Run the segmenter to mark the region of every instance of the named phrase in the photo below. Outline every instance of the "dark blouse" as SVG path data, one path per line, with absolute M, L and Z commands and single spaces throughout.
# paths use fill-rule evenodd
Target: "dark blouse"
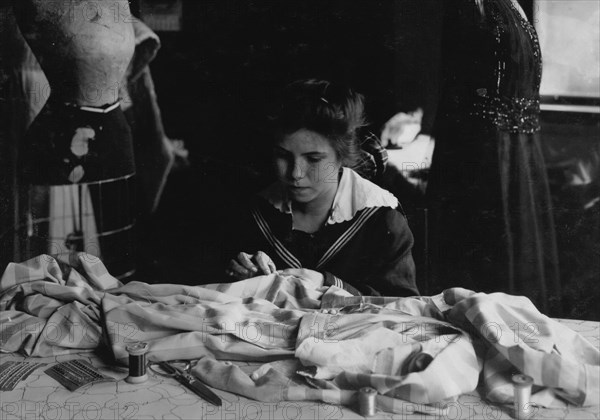
M 415 281 L 415 268 L 411 252 L 413 244 L 413 236 L 408 226 L 405 215 L 398 210 L 388 207 L 366 208 L 356 213 L 353 219 L 341 223 L 327 224 L 313 234 L 292 229 L 292 216 L 277 209 L 262 197 L 257 197 L 250 212 L 240 222 L 240 227 L 232 241 L 237 248 L 236 252 L 242 251 L 252 253 L 263 251 L 269 255 L 278 269 L 293 268 L 307 268 L 325 273 L 325 285 L 337 285 L 355 294 L 395 296 L 410 296 L 419 294 Z

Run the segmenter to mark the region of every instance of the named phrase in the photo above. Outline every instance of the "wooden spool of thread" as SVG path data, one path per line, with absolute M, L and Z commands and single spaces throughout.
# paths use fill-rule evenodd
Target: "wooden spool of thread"
M 520 420 L 527 419 L 532 413 L 530 403 L 531 392 L 533 380 L 530 376 L 522 374 L 516 374 L 512 376 L 512 380 L 514 387 L 514 401 L 515 419 Z
M 358 396 L 359 408 L 359 412 L 362 416 L 366 417 L 370 417 L 375 415 L 376 411 L 376 398 L 377 392 L 374 388 L 368 387 L 364 387 L 359 390 Z
M 148 344 L 143 342 L 140 342 L 127 345 L 126 349 L 129 354 L 129 376 L 125 379 L 129 383 L 136 384 L 145 382 L 148 378 L 146 370 L 146 355 L 148 348 Z

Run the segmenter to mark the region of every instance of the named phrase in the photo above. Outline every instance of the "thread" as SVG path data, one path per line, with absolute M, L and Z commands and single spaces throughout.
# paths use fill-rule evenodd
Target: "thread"
M 368 387 L 364 387 L 359 390 L 358 398 L 359 406 L 359 412 L 362 416 L 366 417 L 370 417 L 375 415 L 376 409 L 376 398 L 377 392 L 374 388 Z
M 514 405 L 515 417 L 517 420 L 521 420 L 529 418 L 531 414 L 531 407 L 530 403 L 531 391 L 533 380 L 530 376 L 522 374 L 516 374 L 512 376 L 512 380 L 514 387 Z
M 126 349 L 129 354 L 129 376 L 125 379 L 129 383 L 141 383 L 146 381 L 148 377 L 146 370 L 146 353 L 148 349 L 148 344 L 143 342 L 140 342 L 127 345 Z

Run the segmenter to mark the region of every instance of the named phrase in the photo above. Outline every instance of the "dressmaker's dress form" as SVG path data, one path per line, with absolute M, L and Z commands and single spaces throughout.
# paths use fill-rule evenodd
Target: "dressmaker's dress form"
M 134 202 L 134 179 L 135 171 L 130 130 L 121 110 L 118 94 L 119 87 L 134 51 L 134 35 L 127 1 L 63 2 L 50 2 L 42 0 L 20 0 L 15 6 L 20 29 L 31 47 L 47 77 L 51 88 L 51 96 L 19 145 L 19 163 L 21 192 L 19 206 L 22 217 L 19 232 L 21 259 L 44 253 L 67 256 L 79 251 L 84 251 L 102 258 L 112 274 L 122 278 L 128 277 L 135 269 L 133 252 Z
M 442 46 L 442 99 L 439 105 L 435 130 L 436 146 L 433 157 L 428 190 L 431 219 L 431 239 L 434 292 L 450 286 L 461 286 L 480 291 L 501 291 L 529 296 L 542 311 L 560 313 L 559 305 L 560 289 L 555 233 L 546 170 L 540 144 L 539 103 L 539 89 L 541 77 L 541 54 L 535 30 L 510 0 L 445 0 Z

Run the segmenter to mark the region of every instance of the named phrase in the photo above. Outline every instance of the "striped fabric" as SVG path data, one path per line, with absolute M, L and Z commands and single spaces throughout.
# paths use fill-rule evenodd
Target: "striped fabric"
M 274 274 L 233 283 L 192 286 L 133 282 L 122 286 L 95 257 L 79 253 L 75 270 L 45 255 L 20 264 L 9 264 L 0 281 L 0 350 L 40 357 L 92 350 L 101 345 L 111 348 L 117 361 L 127 364 L 126 343 L 140 341 L 149 342 L 149 360 L 201 359 L 193 372 L 210 385 L 261 401 L 316 400 L 335 404 L 354 405 L 358 388 L 372 386 L 378 391 L 378 409 L 400 413 L 419 412 L 442 415 L 449 402 L 478 387 L 490 401 L 511 403 L 513 390 L 507 379 L 518 370 L 533 377 L 536 386 L 532 401 L 551 406 L 563 401 L 579 406 L 599 404 L 600 352 L 578 334 L 539 313 L 528 299 L 499 293 L 483 294 L 456 288 L 434 297 L 406 298 L 352 296 L 335 286 L 315 288 L 309 281 L 299 277 Z M 229 361 L 258 362 L 257 368 L 250 371 Z
M 492 401 L 507 402 L 512 401 L 513 390 L 509 380 L 516 370 L 532 377 L 535 385 L 548 387 L 556 397 L 578 406 L 598 405 L 600 398 L 599 378 L 600 374 L 600 352 L 579 334 L 539 313 L 529 299 L 498 293 L 491 294 L 475 293 L 461 289 L 450 289 L 453 296 L 446 299 L 454 302 L 452 309 L 448 311 L 447 318 L 455 325 L 461 325 L 488 343 L 483 372 L 486 396 Z M 535 394 L 531 400 L 547 406 L 548 390 L 541 392 L 538 399 Z

